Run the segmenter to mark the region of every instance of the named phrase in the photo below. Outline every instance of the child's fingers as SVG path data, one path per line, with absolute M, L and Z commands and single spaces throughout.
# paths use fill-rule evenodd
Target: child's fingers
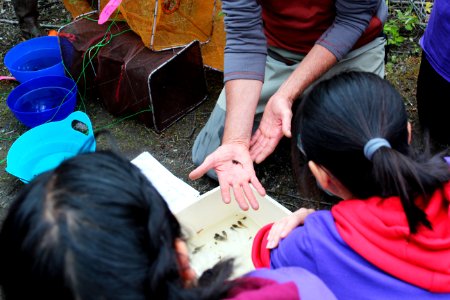
M 274 224 L 271 229 L 268 236 L 268 240 L 267 247 L 268 249 L 272 249 L 278 246 L 279 242 L 281 238 L 281 234 L 284 230 L 286 225 L 286 219 L 282 219 Z

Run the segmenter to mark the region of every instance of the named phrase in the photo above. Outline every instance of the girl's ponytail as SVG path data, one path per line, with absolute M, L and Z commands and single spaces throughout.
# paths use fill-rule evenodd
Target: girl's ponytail
M 385 147 L 378 150 L 372 157 L 374 181 L 378 184 L 381 192 L 381 196 L 387 197 L 395 195 L 399 197 L 408 222 L 409 228 L 411 233 L 416 233 L 419 225 L 421 224 L 431 229 L 431 225 L 422 209 L 418 207 L 415 201 L 418 196 L 422 196 L 424 199 L 428 199 L 436 188 L 442 185 L 442 183 L 450 179 L 447 165 L 442 161 L 436 159 L 425 163 L 426 167 L 421 163 L 417 162 L 395 150 Z M 427 172 L 430 168 L 434 172 Z

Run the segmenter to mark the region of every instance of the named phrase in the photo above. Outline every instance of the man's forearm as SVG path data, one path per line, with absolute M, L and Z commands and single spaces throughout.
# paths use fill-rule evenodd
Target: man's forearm
M 318 79 L 329 70 L 337 63 L 337 60 L 333 53 L 321 45 L 316 44 L 301 62 L 296 69 L 280 87 L 277 92 L 277 94 L 288 99 L 292 103 L 315 81 Z
M 249 146 L 249 144 L 252 132 L 253 122 L 257 104 L 259 100 L 262 86 L 262 82 L 257 80 L 238 79 L 236 80 L 231 80 L 226 82 L 225 87 L 227 103 L 224 134 L 222 144 L 237 143 Z

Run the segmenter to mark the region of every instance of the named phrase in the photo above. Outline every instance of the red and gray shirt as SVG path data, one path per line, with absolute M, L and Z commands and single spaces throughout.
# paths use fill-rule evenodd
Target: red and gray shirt
M 316 43 L 326 48 L 336 56 L 337 60 L 342 59 L 350 50 L 366 44 L 379 36 L 382 31 L 383 24 L 387 16 L 387 7 L 384 0 L 311 0 L 291 1 L 269 0 L 223 0 L 222 7 L 225 17 L 225 24 L 227 40 L 225 50 L 225 81 L 233 79 L 254 79 L 263 81 L 267 49 L 267 46 L 272 46 L 302 54 L 307 54 Z

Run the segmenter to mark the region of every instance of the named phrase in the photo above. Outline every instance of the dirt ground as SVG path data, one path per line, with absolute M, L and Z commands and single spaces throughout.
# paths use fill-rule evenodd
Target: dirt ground
M 154 156 L 167 168 L 178 177 L 187 182 L 202 193 L 208 191 L 217 186 L 216 182 L 205 177 L 196 181 L 190 181 L 187 174 L 194 169 L 191 159 L 191 149 L 194 139 L 206 121 L 215 103 L 217 97 L 222 87 L 222 74 L 216 71 L 205 69 L 208 88 L 208 99 L 199 107 L 161 134 L 157 134 L 137 121 L 132 119 L 122 120 L 111 116 L 102 106 L 98 100 L 88 99 L 86 111 L 93 123 L 94 129 L 107 127 L 115 138 L 122 153 L 131 160 L 145 150 Z M 261 165 L 256 166 L 257 175 L 266 189 L 269 195 L 292 211 L 301 206 L 316 207 L 324 207 L 328 204 L 314 202 L 309 199 L 300 199 L 297 193 L 291 172 L 289 153 L 289 141 L 284 141 L 279 149 Z M 5 172 L 7 154 L 10 147 L 17 137 L 24 133 L 27 129 L 17 121 L 6 105 L 6 99 L 9 93 L 18 83 L 7 81 L 0 81 L 0 221 L 2 220 L 9 205 L 23 185 L 18 179 Z M 417 128 L 415 98 L 415 86 L 420 58 L 416 56 L 401 56 L 388 71 L 387 76 L 401 92 L 404 97 L 414 128 Z M 12 47 L 22 41 L 17 25 L 10 21 L 16 20 L 12 7 L 11 0 L 0 0 L 0 75 L 10 75 L 8 71 L 3 64 L 3 59 L 7 51 Z M 60 1 L 39 1 L 40 14 L 39 23 L 55 26 L 59 26 L 70 22 L 71 18 Z M 99 142 L 99 148 L 109 148 L 107 140 L 100 138 Z

